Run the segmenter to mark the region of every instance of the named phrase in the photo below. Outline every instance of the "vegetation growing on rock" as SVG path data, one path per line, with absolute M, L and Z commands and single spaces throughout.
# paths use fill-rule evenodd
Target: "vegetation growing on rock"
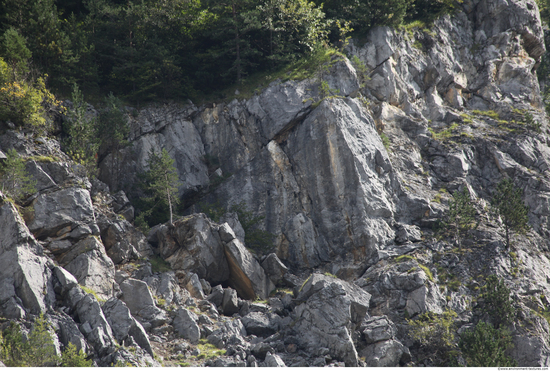
M 522 190 L 515 186 L 512 180 L 508 178 L 504 178 L 501 182 L 499 182 L 491 200 L 491 204 L 494 212 L 502 219 L 502 223 L 505 233 L 506 248 L 510 247 L 511 233 L 526 234 L 530 228 L 528 224 L 528 208 L 523 201 L 523 194 Z

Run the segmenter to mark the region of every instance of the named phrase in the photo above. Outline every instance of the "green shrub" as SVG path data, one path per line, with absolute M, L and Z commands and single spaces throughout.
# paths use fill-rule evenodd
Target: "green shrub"
M 18 127 L 23 127 L 34 130 L 40 133 L 46 130 L 46 125 L 47 111 L 60 104 L 50 92 L 45 85 L 45 80 L 42 76 L 34 80 L 27 80 L 17 74 L 13 67 L 9 67 L 7 63 L 0 57 L 0 121 L 11 121 Z
M 503 329 L 496 329 L 491 325 L 484 322 L 479 322 L 473 331 L 467 330 L 460 336 L 459 347 L 467 363 L 467 367 L 517 367 L 517 362 L 513 359 L 505 355 L 506 350 L 512 346 L 510 333 Z
M 439 315 L 432 312 L 426 312 L 419 315 L 417 320 L 409 320 L 409 333 L 412 338 L 423 346 L 430 348 L 437 352 L 443 353 L 455 347 L 455 324 L 454 320 L 457 315 L 454 311 L 448 310 Z

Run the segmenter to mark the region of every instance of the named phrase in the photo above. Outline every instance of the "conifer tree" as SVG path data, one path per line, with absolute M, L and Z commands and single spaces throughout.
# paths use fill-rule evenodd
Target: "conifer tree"
M 517 188 L 509 178 L 504 178 L 498 185 L 491 201 L 492 209 L 501 219 L 506 233 L 506 248 L 509 248 L 510 242 L 510 236 L 512 232 L 525 235 L 530 228 L 528 224 L 528 208 L 523 202 L 523 193 L 521 189 Z
M 63 142 L 64 151 L 76 162 L 82 164 L 86 169 L 89 177 L 95 176 L 97 160 L 97 152 L 99 148 L 99 144 L 96 138 L 96 118 L 86 113 L 88 104 L 84 100 L 83 94 L 76 83 L 73 86 L 72 100 L 73 106 L 67 110 L 67 118 L 63 124 L 67 137 Z
M 21 200 L 25 195 L 35 193 L 35 183 L 28 175 L 25 169 L 25 162 L 14 149 L 10 149 L 7 153 L 7 158 L 0 165 L 0 179 L 3 192 L 14 198 L 16 200 Z
M 443 224 L 447 229 L 451 229 L 455 240 L 460 248 L 461 244 L 461 234 L 475 227 L 474 223 L 476 210 L 475 209 L 467 187 L 464 187 L 461 193 L 457 191 L 453 193 L 453 198 L 449 203 L 449 211 L 447 221 Z
M 179 203 L 177 196 L 178 187 L 180 183 L 178 179 L 178 174 L 174 165 L 174 161 L 169 155 L 165 148 L 161 150 L 163 151 L 159 154 L 153 151 L 149 151 L 148 165 L 149 169 L 145 174 L 145 191 L 149 193 L 149 197 L 145 197 L 146 201 L 150 201 L 154 200 L 157 204 L 160 202 L 167 202 L 169 209 L 169 213 L 170 223 L 173 224 L 173 207 Z
M 461 336 L 459 346 L 466 361 L 468 367 L 516 367 L 518 362 L 507 356 L 505 351 L 512 346 L 510 334 L 504 329 L 496 329 L 490 324 L 483 322 L 478 322 L 474 330 L 466 330 Z

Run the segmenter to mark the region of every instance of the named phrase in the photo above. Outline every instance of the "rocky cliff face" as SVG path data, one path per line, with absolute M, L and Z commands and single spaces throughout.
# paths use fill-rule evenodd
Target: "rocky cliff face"
M 181 182 L 179 191 L 187 205 L 186 216 L 171 224 L 155 226 L 146 238 L 132 226 L 133 209 L 123 191 L 111 196 L 108 189 L 114 169 L 111 154 L 100 163 L 100 180 L 91 182 L 60 152 L 54 140 L 32 141 L 10 131 L 0 138 L 2 150 L 14 147 L 25 156 L 44 154 L 65 160 L 48 163 L 27 161 L 28 170 L 38 182 L 39 193 L 27 201 L 29 208 L 24 221 L 8 201 L 0 209 L 2 230 L 0 248 L 1 316 L 25 322 L 46 311 L 62 344 L 72 342 L 87 350 L 99 366 L 119 362 L 158 365 L 152 354 L 162 355 L 165 364 L 202 363 L 210 356 L 202 338 L 227 352 L 205 362 L 212 366 L 342 365 L 357 366 L 435 365 L 410 336 L 407 318 L 426 312 L 456 311 L 460 333 L 479 320 L 476 302 L 486 277 L 495 273 L 510 288 L 518 316 L 511 328 L 514 347 L 508 352 L 522 366 L 548 366 L 550 361 L 549 326 L 543 314 L 550 306 L 550 134 L 535 72 L 545 50 L 540 19 L 535 1 L 478 1 L 463 2 L 461 10 L 437 20 L 430 29 L 372 29 L 364 43 L 353 40 L 345 52 L 366 67 L 367 77 L 346 58 L 336 57 L 317 78 L 301 81 L 276 81 L 250 98 L 200 107 L 188 104 L 144 108 L 131 120 L 131 145 L 122 151 L 120 186 L 130 192 L 136 174 L 145 169 L 150 150 L 166 148 L 175 160 Z M 497 220 L 486 211 L 496 186 L 506 176 L 523 190 L 531 232 L 513 239 L 513 250 L 507 250 Z M 434 228 L 445 215 L 452 192 L 466 188 L 474 198 L 480 225 L 466 236 L 460 249 L 435 237 Z M 263 220 L 258 227 L 274 234 L 272 251 L 253 254 L 246 249 L 240 221 L 230 212 L 219 225 L 198 212 L 208 204 L 228 207 L 241 203 Z M 320 86 L 323 81 L 329 85 L 328 95 Z

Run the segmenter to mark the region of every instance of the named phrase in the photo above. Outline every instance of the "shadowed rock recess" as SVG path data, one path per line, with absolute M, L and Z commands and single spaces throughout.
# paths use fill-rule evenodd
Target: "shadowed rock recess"
M 26 169 L 36 182 L 37 193 L 17 207 L 3 194 L 0 206 L 0 327 L 5 330 L 13 320 L 28 329 L 41 312 L 51 324 L 58 351 L 72 342 L 97 365 L 172 366 L 420 366 L 465 365 L 467 358 L 459 352 L 459 336 L 482 320 L 498 327 L 499 321 L 491 314 L 485 289 L 488 277 L 495 274 L 509 291 L 514 314 L 511 322 L 499 324 L 510 332 L 511 346 L 504 352 L 521 366 L 550 367 L 550 131 L 536 73 L 545 49 L 538 7 L 533 0 L 472 0 L 463 2 L 453 14 L 439 17 L 429 29 L 374 27 L 363 41 L 351 40 L 343 56 L 333 58 L 321 75 L 301 81 L 276 81 L 250 98 L 197 106 L 191 103 L 144 107 L 130 117 L 129 145 L 121 150 L 115 162 L 109 153 L 99 165 L 99 178 L 87 179 L 84 169 L 61 152 L 57 138 L 32 138 L 8 129 L 0 137 L 1 152 L 14 148 L 27 160 Z M 178 191 L 184 205 L 174 222 L 153 226 L 146 236 L 133 225 L 135 207 L 128 200 L 152 150 L 166 149 L 175 162 L 180 182 Z M 490 204 L 498 183 L 507 177 L 523 192 L 530 228 L 526 235 L 513 234 L 507 250 L 501 220 L 491 212 Z M 460 245 L 438 227 L 447 217 L 454 192 L 467 188 L 473 200 L 477 226 L 461 234 Z M 412 331 L 428 311 L 432 319 L 423 330 L 443 331 L 435 320 L 451 313 L 450 344 L 442 345 Z M 325 81 L 336 95 L 322 98 L 321 83 Z M 109 190 L 116 172 L 123 181 L 112 195 Z M 213 221 L 207 212 L 214 208 L 226 214 Z M 368 77 L 356 72 L 357 60 L 366 67 Z

